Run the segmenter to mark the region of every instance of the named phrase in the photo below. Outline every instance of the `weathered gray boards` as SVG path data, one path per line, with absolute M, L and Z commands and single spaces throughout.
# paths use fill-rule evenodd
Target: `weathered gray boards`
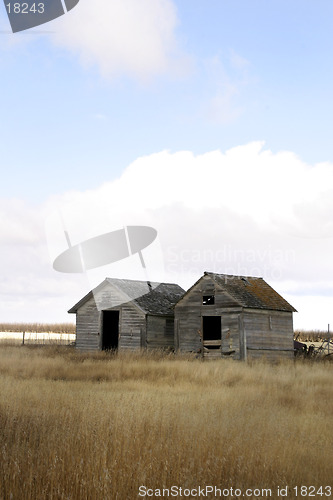
M 296 310 L 261 278 L 234 276 L 207 272 L 186 292 L 176 284 L 162 284 L 139 281 L 107 278 L 68 311 L 76 314 L 76 347 L 82 350 L 154 348 L 172 348 L 184 352 L 195 352 L 207 357 L 232 357 L 237 360 L 263 356 L 270 358 L 290 357 L 293 353 L 293 323 L 292 314 Z
M 176 284 L 154 283 L 121 279 L 106 278 L 102 283 L 84 297 L 67 312 L 76 314 L 76 347 L 82 350 L 117 349 L 156 348 L 174 348 L 174 312 L 173 307 L 184 293 L 183 289 Z
M 203 276 L 191 287 L 179 301 L 175 307 L 175 349 L 185 352 L 197 352 L 210 357 L 230 356 L 236 359 L 244 359 L 262 356 L 272 358 L 291 357 L 293 353 L 293 325 L 292 312 L 297 311 L 261 278 L 235 276 L 205 272 Z

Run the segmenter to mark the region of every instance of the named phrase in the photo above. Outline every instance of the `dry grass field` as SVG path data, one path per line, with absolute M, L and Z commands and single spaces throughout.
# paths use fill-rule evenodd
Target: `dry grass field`
M 57 333 L 68 333 L 75 334 L 75 324 L 71 323 L 0 323 L 0 332 L 17 332 L 36 333 L 40 332 Z
M 257 489 L 271 489 L 271 498 L 278 498 L 278 488 L 289 486 L 288 498 L 295 498 L 294 486 L 332 486 L 333 443 L 331 430 L 333 410 L 333 364 L 301 360 L 272 365 L 260 362 L 249 364 L 227 360 L 204 362 L 193 359 L 161 354 L 140 355 L 80 354 L 68 347 L 48 348 L 15 347 L 2 345 L 0 349 L 0 500 L 57 499 L 90 500 L 137 499 L 140 485 L 155 489 L 177 487 L 194 488 L 212 485 L 220 488 Z M 257 494 L 246 498 L 268 498 Z
M 75 340 L 75 324 L 71 323 L 56 323 L 52 324 L 48 323 L 0 323 L 0 345 L 4 343 L 20 344 L 39 345 L 67 345 Z
M 328 335 L 328 331 L 318 330 L 295 330 L 294 333 L 294 338 L 299 341 L 302 342 L 321 342 L 329 337 L 333 339 L 333 334 Z

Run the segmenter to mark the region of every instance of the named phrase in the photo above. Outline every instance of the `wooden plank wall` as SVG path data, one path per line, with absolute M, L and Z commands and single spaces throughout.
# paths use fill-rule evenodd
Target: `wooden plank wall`
M 222 332 L 226 329 L 229 329 L 229 336 L 227 340 L 226 334 L 222 334 L 222 350 L 229 351 L 232 344 L 232 350 L 235 350 L 234 357 L 239 357 L 239 314 L 242 309 L 231 297 L 224 293 L 216 286 L 214 281 L 208 276 L 204 276 L 175 307 L 175 319 L 176 323 L 175 334 L 175 345 L 178 350 L 188 352 L 199 352 L 202 348 L 202 344 L 200 335 L 202 335 L 202 316 L 222 316 L 221 324 Z M 202 300 L 204 295 L 214 295 L 216 302 L 212 305 L 204 305 Z
M 238 359 L 265 357 L 272 359 L 293 357 L 293 325 L 291 312 L 250 309 L 243 309 L 227 294 L 220 289 L 209 276 L 204 276 L 175 307 L 175 342 L 176 348 L 182 351 L 199 352 L 202 346 L 200 335 L 202 328 L 202 316 L 221 316 L 222 340 L 221 356 L 225 352 L 236 351 L 231 356 Z M 214 295 L 215 299 L 214 305 L 203 305 L 202 300 L 203 295 Z
M 240 323 L 239 318 L 241 313 L 235 312 L 223 313 L 221 310 L 222 324 L 222 354 L 232 353 L 229 356 L 235 359 L 240 359 L 240 328 L 239 330 Z
M 177 327 L 177 331 L 175 333 L 175 347 L 181 351 L 188 352 L 198 352 L 201 350 L 202 346 L 200 334 L 202 334 L 201 330 L 202 326 L 201 317 L 202 291 L 200 283 L 193 287 L 189 294 L 182 299 L 175 307 L 175 319 Z
M 174 318 L 169 316 L 159 316 L 147 315 L 147 327 L 146 344 L 147 348 L 170 349 L 174 348 Z
M 76 347 L 80 350 L 98 350 L 100 347 L 100 339 L 99 330 L 100 314 L 96 306 L 96 304 L 93 298 L 92 298 L 77 310 L 76 317 Z
M 118 307 L 120 310 L 119 339 L 119 349 L 128 349 L 132 350 L 137 349 L 144 346 L 141 344 L 145 341 L 146 331 L 146 321 L 144 312 L 140 311 L 133 303 L 129 302 Z
M 107 285 L 78 309 L 76 316 L 76 347 L 81 350 L 97 350 L 101 348 L 101 331 L 102 327 L 101 320 L 101 310 L 117 310 L 120 312 L 119 319 L 119 349 L 134 349 L 142 347 L 142 339 L 145 339 L 146 331 L 145 313 L 139 309 L 132 303 L 127 301 L 127 297 L 110 286 Z
M 247 308 L 244 312 L 244 327 L 246 336 L 247 350 L 247 356 L 250 358 L 267 357 L 268 359 L 285 358 L 289 358 L 293 356 L 293 321 L 291 312 L 277 311 L 267 311 L 249 310 Z
M 177 319 L 179 343 L 177 347 L 180 351 L 187 352 L 200 352 L 202 348 L 201 333 L 201 319 L 200 315 L 188 314 L 185 312 L 184 316 L 174 317 Z

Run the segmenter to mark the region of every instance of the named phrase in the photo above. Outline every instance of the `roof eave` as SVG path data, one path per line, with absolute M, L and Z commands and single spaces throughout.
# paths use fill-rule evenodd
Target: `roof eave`
M 102 288 L 108 283 L 106 278 L 105 280 L 92 290 L 90 291 L 72 307 L 67 312 L 71 314 L 72 313 L 76 313 L 79 308 L 86 302 L 93 297 L 95 292 Z

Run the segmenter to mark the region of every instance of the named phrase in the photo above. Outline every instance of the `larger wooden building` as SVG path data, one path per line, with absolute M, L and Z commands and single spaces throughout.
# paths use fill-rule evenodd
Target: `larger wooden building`
M 122 279 L 116 279 L 106 278 L 102 283 L 84 297 L 67 312 L 76 314 L 76 347 L 81 350 L 94 350 L 152 348 L 174 348 L 174 312 L 173 307 L 185 292 L 181 287 L 175 284 L 161 283 L 154 283 Z
M 196 352 L 208 357 L 223 357 L 228 356 L 241 360 L 265 355 L 269 358 L 291 357 L 293 353 L 293 314 L 296 310 L 261 278 L 228 275 L 205 272 L 203 276 L 188 290 L 175 306 L 175 344 L 176 350 L 187 352 Z

